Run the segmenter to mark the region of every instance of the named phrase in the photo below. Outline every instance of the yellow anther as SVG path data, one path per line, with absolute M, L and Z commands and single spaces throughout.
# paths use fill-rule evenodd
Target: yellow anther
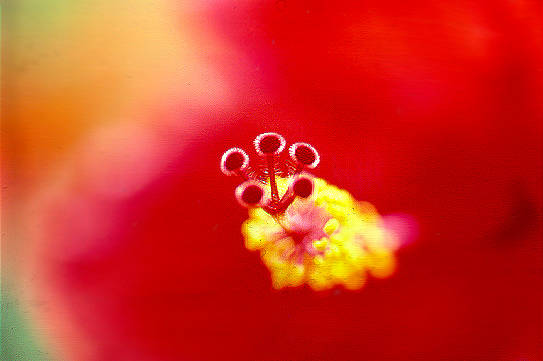
M 328 244 L 328 242 L 327 238 L 324 237 L 319 240 L 318 240 L 313 241 L 313 247 L 319 251 L 324 251 L 326 248 Z
M 324 232 L 329 235 L 330 235 L 336 231 L 337 229 L 338 231 L 339 225 L 340 225 L 338 220 L 334 218 L 331 218 L 331 219 L 327 221 L 323 228 Z

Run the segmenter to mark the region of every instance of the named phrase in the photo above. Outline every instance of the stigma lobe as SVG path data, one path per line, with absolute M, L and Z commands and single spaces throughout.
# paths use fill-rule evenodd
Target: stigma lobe
M 305 199 L 309 198 L 313 192 L 313 183 L 310 174 L 300 175 L 305 169 L 314 169 L 319 161 L 319 156 L 315 148 L 307 143 L 294 143 L 289 149 L 290 158 L 281 157 L 281 153 L 285 150 L 286 141 L 280 134 L 273 132 L 267 132 L 259 135 L 255 138 L 254 143 L 257 159 L 257 166 L 249 167 L 249 157 L 245 151 L 236 147 L 227 150 L 222 156 L 220 167 L 223 173 L 230 176 L 235 175 L 240 176 L 245 182 L 236 189 L 236 198 L 241 205 L 248 208 L 261 207 L 269 214 L 275 216 L 281 216 L 297 197 Z M 281 183 L 288 183 L 286 191 L 280 192 L 278 185 L 278 178 L 282 178 Z M 269 197 L 266 197 L 265 185 L 269 185 Z

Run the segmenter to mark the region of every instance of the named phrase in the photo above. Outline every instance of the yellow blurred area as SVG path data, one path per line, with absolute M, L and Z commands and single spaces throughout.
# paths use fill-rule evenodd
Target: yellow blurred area
M 4 11 L 9 33 L 5 35 L 5 52 L 9 54 L 4 63 L 5 121 L 8 125 L 5 129 L 16 168 L 16 179 L 20 185 L 43 175 L 53 163 L 69 153 L 84 134 L 97 126 L 120 121 L 139 122 L 150 120 L 148 113 L 161 106 L 166 98 L 170 102 L 190 94 L 193 102 L 205 90 L 209 89 L 212 76 L 204 58 L 215 45 L 195 23 L 188 26 L 190 9 L 172 8 L 171 2 L 142 0 L 124 1 L 99 0 L 90 2 L 63 0 L 20 0 L 6 4 Z
M 3 278 L 2 288 L 25 309 L 25 319 L 40 325 L 40 332 L 32 336 L 47 350 L 50 345 L 62 344 L 64 349 L 75 349 L 80 354 L 88 351 L 85 336 L 75 327 L 66 310 L 57 301 L 58 295 L 46 289 L 51 282 L 42 266 L 44 250 L 49 246 L 42 243 L 44 226 L 42 217 L 51 201 L 81 203 L 81 220 L 98 229 L 104 223 L 102 219 L 94 221 L 83 201 L 75 195 L 84 188 L 95 193 L 119 196 L 138 189 L 153 175 L 161 155 L 156 131 L 164 120 L 159 115 L 174 107 L 180 114 L 179 104 L 196 107 L 224 98 L 223 83 L 218 80 L 215 63 L 209 60 L 216 53 L 223 53 L 220 44 L 195 22 L 194 9 L 168 1 L 124 0 L 75 1 L 71 0 L 15 0 L 2 3 L 3 26 L 2 101 L 3 203 L 2 271 L 11 276 Z M 50 318 L 36 306 L 36 299 L 45 299 L 54 318 Z M 77 245 L 88 246 L 83 240 Z

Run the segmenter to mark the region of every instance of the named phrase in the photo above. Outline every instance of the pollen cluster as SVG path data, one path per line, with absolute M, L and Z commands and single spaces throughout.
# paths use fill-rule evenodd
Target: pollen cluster
M 242 224 L 242 231 L 247 249 L 260 252 L 262 261 L 270 271 L 273 288 L 295 287 L 306 284 L 315 290 L 324 290 L 340 285 L 352 290 L 362 288 L 369 274 L 380 279 L 392 274 L 395 268 L 395 252 L 401 243 L 396 234 L 386 228 L 382 218 L 371 204 L 355 200 L 348 192 L 311 175 L 307 171 L 316 167 L 320 160 L 317 150 L 307 143 L 295 143 L 289 148 L 288 157 L 281 155 L 286 143 L 282 136 L 276 133 L 263 133 L 256 138 L 255 147 L 258 158 L 257 162 L 250 162 L 247 154 L 241 148 L 232 148 L 224 153 L 221 162 L 221 170 L 227 175 L 237 175 L 244 179 L 235 192 L 238 202 L 249 209 L 249 218 Z
M 363 286 L 368 274 L 378 278 L 388 277 L 395 270 L 395 253 L 399 243 L 394 234 L 386 230 L 379 215 L 371 204 L 364 202 L 358 202 L 346 191 L 328 184 L 324 180 L 315 178 L 314 198 L 310 199 L 296 199 L 289 207 L 283 216 L 275 218 L 260 208 L 249 209 L 249 219 L 245 221 L 242 227 L 246 247 L 250 250 L 259 250 L 264 264 L 270 269 L 273 288 L 294 287 L 306 284 L 317 291 L 327 289 L 340 284 L 349 289 L 358 289 Z

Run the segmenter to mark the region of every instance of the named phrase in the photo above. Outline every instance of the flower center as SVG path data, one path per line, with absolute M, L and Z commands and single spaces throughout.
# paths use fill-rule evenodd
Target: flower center
M 249 157 L 241 148 L 232 148 L 223 154 L 220 169 L 227 175 L 238 175 L 244 180 L 235 190 L 237 201 L 249 209 L 249 217 L 242 227 L 246 248 L 261 251 L 261 259 L 270 270 L 274 287 L 298 286 L 305 283 L 315 290 L 327 289 L 339 283 L 350 289 L 359 289 L 364 283 L 367 272 L 377 277 L 387 277 L 394 269 L 394 253 L 398 243 L 393 234 L 387 230 L 374 208 L 367 203 L 357 202 L 349 193 L 307 173 L 318 165 L 320 158 L 315 148 L 306 143 L 293 143 L 288 150 L 288 157 L 281 156 L 286 144 L 285 139 L 277 133 L 263 133 L 255 138 L 256 160 L 249 162 Z

